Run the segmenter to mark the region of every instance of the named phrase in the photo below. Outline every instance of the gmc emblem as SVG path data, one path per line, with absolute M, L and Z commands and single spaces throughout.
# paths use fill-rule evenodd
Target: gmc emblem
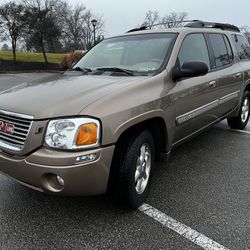
M 0 131 L 5 133 L 8 134 L 12 135 L 14 132 L 14 125 L 12 124 L 7 123 L 2 121 L 0 121 Z

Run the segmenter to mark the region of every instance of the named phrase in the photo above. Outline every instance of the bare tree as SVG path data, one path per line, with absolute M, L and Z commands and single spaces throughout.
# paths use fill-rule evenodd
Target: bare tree
M 95 28 L 97 41 L 100 40 L 100 37 L 103 36 L 103 31 L 104 23 L 101 17 L 95 17 L 89 9 L 85 14 L 84 23 L 84 34 L 83 32 L 84 45 L 86 49 L 90 49 L 94 44 L 94 38 L 93 27 L 91 23 L 92 18 L 98 20 Z
M 156 11 L 148 11 L 146 14 L 144 21 L 142 25 L 143 26 L 145 25 L 151 29 L 157 24 L 159 24 L 159 27 L 169 28 L 173 28 L 182 26 L 182 22 L 187 18 L 188 14 L 185 12 L 178 13 L 174 12 L 173 12 L 162 17 L 158 14 L 160 13 Z
M 88 49 L 92 46 L 94 40 L 93 31 L 93 27 L 91 23 L 91 19 L 97 19 L 96 33 L 97 37 L 103 35 L 103 29 L 104 23 L 101 17 L 96 18 L 90 10 L 86 9 L 85 5 L 78 5 L 74 7 L 68 6 L 70 5 L 65 4 L 64 9 L 62 16 L 64 21 L 63 30 L 66 47 L 70 47 L 71 50 Z
M 26 34 L 25 38 L 26 42 L 30 48 L 32 47 L 36 47 L 40 48 L 42 52 L 46 63 L 48 63 L 46 52 L 48 49 L 49 45 L 53 45 L 53 41 L 61 35 L 61 31 L 58 25 L 58 13 L 60 9 L 61 2 L 57 0 L 26 0 L 24 1 L 26 8 L 25 12 L 26 28 Z
M 82 38 L 83 36 L 83 23 L 85 11 L 86 9 L 84 5 L 79 5 L 73 8 L 65 4 L 62 13 L 62 21 L 64 25 L 63 32 L 63 39 L 66 47 L 67 47 L 71 50 L 79 50 L 84 47 L 83 46 Z
M 9 2 L 8 4 L 0 5 L 0 37 L 3 40 L 10 39 L 12 43 L 13 55 L 15 62 L 16 60 L 17 39 L 24 46 L 26 47 L 26 51 L 42 52 L 46 63 L 48 63 L 46 52 L 58 52 L 72 50 L 82 50 L 91 48 L 94 43 L 94 37 L 93 26 L 91 22 L 92 18 L 97 20 L 97 24 L 95 28 L 96 40 L 97 42 L 101 40 L 103 36 L 104 21 L 103 21 L 102 17 L 95 16 L 92 11 L 88 9 L 83 5 L 78 5 L 74 7 L 70 6 L 65 0 L 22 0 L 22 4 L 17 4 L 14 2 Z
M 17 4 L 14 2 L 10 2 L 0 6 L 0 24 L 1 36 L 3 40 L 10 40 L 12 47 L 14 62 L 16 62 L 16 53 L 17 41 L 21 36 L 23 31 L 24 11 L 24 6 L 21 4 Z
M 245 35 L 249 42 L 250 44 L 250 27 L 248 26 L 242 26 L 244 27 L 240 27 L 241 32 Z
M 3 51 L 9 51 L 10 50 L 8 44 L 4 43 L 1 49 Z
M 147 26 L 151 29 L 153 26 L 154 25 L 160 22 L 160 18 L 159 13 L 158 11 L 153 11 L 149 10 L 146 14 L 144 21 L 142 26 L 146 25 Z
M 171 13 L 166 15 L 162 18 L 161 23 L 163 23 L 163 25 L 162 26 L 166 28 L 175 28 L 183 26 L 183 22 L 188 16 L 189 15 L 185 12 L 178 13 L 174 12 Z

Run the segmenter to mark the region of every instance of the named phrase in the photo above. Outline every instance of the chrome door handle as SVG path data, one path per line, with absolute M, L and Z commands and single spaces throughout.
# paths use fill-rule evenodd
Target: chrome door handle
M 236 76 L 236 78 L 241 78 L 242 74 L 243 73 L 237 73 Z
M 214 88 L 216 85 L 216 81 L 212 81 L 208 83 L 208 85 L 210 88 Z

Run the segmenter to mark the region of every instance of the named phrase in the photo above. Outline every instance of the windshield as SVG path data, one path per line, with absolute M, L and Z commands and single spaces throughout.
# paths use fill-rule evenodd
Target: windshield
M 177 35 L 173 33 L 164 33 L 160 34 L 133 35 L 107 39 L 100 43 L 88 52 L 73 68 L 81 68 L 90 69 L 94 71 L 99 69 L 104 71 L 108 68 L 113 68 L 127 70 L 134 73 L 132 75 L 153 75 L 159 72 L 162 67 L 167 63 L 166 60 L 168 57 L 169 52 Z

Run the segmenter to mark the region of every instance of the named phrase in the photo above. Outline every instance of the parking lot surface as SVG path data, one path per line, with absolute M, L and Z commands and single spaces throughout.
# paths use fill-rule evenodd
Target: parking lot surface
M 2 74 L 4 73 L 0 74 L 0 91 L 2 91 L 10 88 L 22 83 L 26 82 L 30 82 L 30 81 L 45 77 L 47 77 L 54 74 L 55 73 L 29 73 L 11 74 Z
M 150 194 L 146 205 L 156 209 L 148 215 L 143 209 L 132 211 L 121 207 L 111 202 L 107 196 L 70 198 L 64 197 L 51 196 L 30 190 L 1 175 L 0 176 L 0 249 L 181 249 L 250 249 L 250 156 L 249 152 L 250 144 L 250 125 L 244 133 L 228 129 L 226 122 L 222 122 L 172 151 L 169 162 L 161 162 L 154 176 Z M 0 89 L 42 76 L 41 74 L 24 76 L 22 78 L 17 75 L 0 75 Z

